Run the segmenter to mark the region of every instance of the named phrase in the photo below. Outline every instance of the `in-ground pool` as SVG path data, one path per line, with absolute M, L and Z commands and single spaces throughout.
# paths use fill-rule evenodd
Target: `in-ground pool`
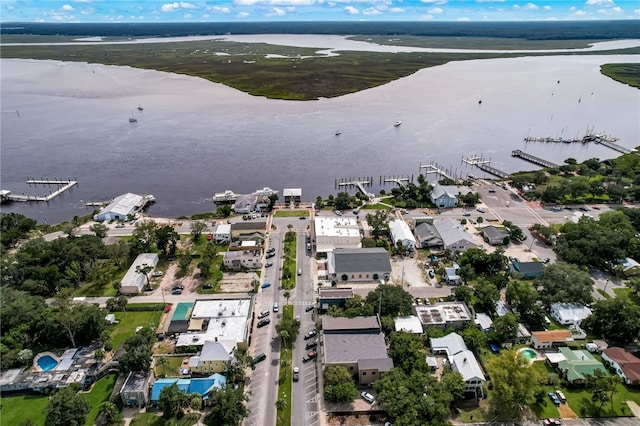
M 49 355 L 43 355 L 39 357 L 37 361 L 37 365 L 44 371 L 48 371 L 52 370 L 58 365 L 58 361 L 57 361 L 52 357 Z
M 523 349 L 520 351 L 519 352 L 530 362 L 536 359 L 538 355 L 537 354 L 534 350 L 530 349 L 526 348 L 528 349 Z

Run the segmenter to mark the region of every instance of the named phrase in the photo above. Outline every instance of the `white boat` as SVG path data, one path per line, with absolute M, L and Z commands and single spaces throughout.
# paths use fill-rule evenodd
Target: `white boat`
M 274 190 L 268 187 L 265 187 L 261 189 L 256 191 L 255 190 L 255 194 L 259 196 L 265 196 L 267 197 L 274 194 L 276 194 L 279 192 L 276 190 Z
M 129 120 L 130 123 L 136 123 L 138 121 L 137 118 L 133 117 L 130 117 Z
M 401 125 L 402 123 L 402 121 L 397 121 L 394 123 L 394 127 L 397 127 Z
M 341 133 L 341 131 L 336 131 L 335 134 L 337 136 L 339 136 Z
M 220 193 L 215 193 L 213 199 L 214 202 L 229 202 L 234 201 L 236 200 L 238 196 L 233 191 L 229 190 L 225 190 L 224 192 Z

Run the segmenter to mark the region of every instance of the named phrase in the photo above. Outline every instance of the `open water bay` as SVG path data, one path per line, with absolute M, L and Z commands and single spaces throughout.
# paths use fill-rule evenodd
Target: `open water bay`
M 1 187 L 16 193 L 39 194 L 46 190 L 25 185 L 26 177 L 77 178 L 80 185 L 47 204 L 17 203 L 3 205 L 2 211 L 17 211 L 41 221 L 53 223 L 91 212 L 85 202 L 107 200 L 126 192 L 156 195 L 157 202 L 148 212 L 154 216 L 180 216 L 213 210 L 212 194 L 228 189 L 244 194 L 266 186 L 276 189 L 302 187 L 304 201 L 337 192 L 335 179 L 373 176 L 372 192 L 377 192 L 380 175 L 418 175 L 420 163 L 435 162 L 460 174 L 483 175 L 478 170 L 461 164 L 461 157 L 477 153 L 491 159 L 492 166 L 508 172 L 538 168 L 510 155 L 517 148 L 559 164 L 568 157 L 579 159 L 616 157 L 618 153 L 600 145 L 523 143 L 524 136 L 582 137 L 587 129 L 616 136 L 620 145 L 631 148 L 640 144 L 640 91 L 600 75 L 600 64 L 615 62 L 640 62 L 639 56 L 589 56 L 539 57 L 462 61 L 419 71 L 413 75 L 376 88 L 337 98 L 303 102 L 272 100 L 254 96 L 198 78 L 146 70 L 91 64 L 1 59 Z M 133 115 L 138 123 L 128 123 Z

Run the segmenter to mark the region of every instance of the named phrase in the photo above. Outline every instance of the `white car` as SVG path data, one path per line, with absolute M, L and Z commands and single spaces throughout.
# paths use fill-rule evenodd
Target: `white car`
M 152 274 L 153 277 L 159 277 L 163 275 L 163 272 L 161 271 L 154 271 Z
M 365 391 L 364 391 L 360 394 L 362 398 L 370 404 L 373 404 L 375 401 L 375 397 L 371 394 Z

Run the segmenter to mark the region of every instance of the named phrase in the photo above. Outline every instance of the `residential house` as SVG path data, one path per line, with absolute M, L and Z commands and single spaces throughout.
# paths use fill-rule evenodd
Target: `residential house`
M 383 247 L 376 247 L 372 248 L 358 248 L 352 249 L 336 248 L 328 256 L 328 279 L 353 282 L 367 282 L 383 280 L 388 280 L 391 273 L 391 264 L 388 252 Z
M 321 312 L 325 312 L 332 306 L 344 307 L 347 300 L 352 299 L 354 295 L 353 289 L 349 288 L 323 288 L 318 289 L 319 308 Z
M 264 240 L 266 232 L 266 221 L 251 220 L 249 221 L 236 222 L 231 224 L 231 237 L 233 240 L 238 239 L 242 239 L 241 236 L 260 234 Z
M 127 193 L 117 197 L 110 203 L 99 211 L 100 212 L 93 216 L 95 221 L 127 220 L 132 215 L 143 208 L 149 199 L 147 197 L 131 193 Z
M 202 396 L 204 405 L 208 405 L 209 395 L 217 389 L 221 389 L 226 383 L 226 377 L 220 374 L 216 373 L 204 378 L 189 378 L 185 379 L 177 378 L 163 378 L 156 380 L 152 387 L 151 396 L 151 403 L 155 406 L 157 405 L 161 391 L 165 388 L 170 386 L 175 383 L 178 386 L 179 390 L 187 394 L 196 393 Z
M 483 385 L 486 380 L 481 367 L 472 351 L 468 349 L 461 336 L 456 333 L 451 333 L 441 338 L 430 338 L 430 344 L 433 353 L 445 353 L 453 370 L 460 373 L 465 383 L 465 393 L 473 393 L 476 398 L 484 397 Z
M 343 365 L 353 376 L 357 377 L 359 383 L 364 385 L 372 383 L 379 379 L 383 374 L 393 368 L 393 360 L 389 358 L 384 334 L 380 330 L 380 325 L 376 316 L 348 318 L 337 318 L 324 316 L 322 320 L 323 359 L 325 366 L 334 365 Z
M 640 271 L 640 262 L 628 257 L 620 260 L 619 263 L 623 269 L 623 274 L 627 277 L 637 275 Z
M 216 228 L 214 234 L 214 242 L 217 244 L 229 244 L 231 241 L 231 224 L 219 224 Z
M 442 208 L 452 208 L 458 206 L 460 192 L 457 186 L 447 185 L 441 185 L 436 183 L 433 188 L 430 196 L 432 201 L 437 207 Z
M 476 316 L 475 323 L 478 328 L 484 332 L 490 332 L 492 329 L 493 322 L 490 316 L 485 313 L 476 313 Z
M 623 379 L 626 384 L 636 386 L 640 385 L 640 359 L 621 347 L 611 347 L 606 349 L 602 353 L 602 359 L 614 368 L 617 374 Z
M 316 216 L 312 222 L 312 230 L 311 234 L 315 240 L 316 252 L 321 253 L 328 253 L 338 248 L 349 248 L 353 249 L 361 247 L 361 235 L 356 218 L 341 217 L 332 217 Z
M 416 225 L 415 230 L 416 237 L 418 244 L 421 248 L 438 249 L 444 248 L 444 244 L 442 238 L 435 228 L 432 223 L 423 222 Z
M 518 328 L 517 330 L 515 343 L 518 344 L 523 344 L 530 345 L 531 343 L 531 339 L 532 335 L 528 328 L 522 323 L 518 323 Z
M 120 391 L 120 395 L 124 406 L 141 408 L 146 406 L 149 401 L 149 385 L 151 378 L 151 374 L 148 372 L 135 372 L 131 371 L 128 375 Z
M 606 369 L 603 364 L 594 358 L 592 354 L 585 350 L 572 350 L 566 347 L 562 347 L 558 349 L 565 359 L 558 362 L 558 368 L 565 379 L 572 384 L 583 384 L 586 380 L 586 376 L 589 375 L 593 376 L 597 370 L 599 370 L 607 375 Z
M 233 360 L 233 357 L 224 345 L 216 340 L 212 341 L 208 340 L 203 343 L 202 349 L 199 355 L 190 357 L 189 362 L 189 367 L 192 372 L 202 374 L 219 373 L 225 371 L 227 364 Z M 233 343 L 232 345 L 226 345 L 233 347 Z
M 460 266 L 455 263 L 450 267 L 445 267 L 444 272 L 443 278 L 445 282 L 449 285 L 459 285 L 463 282 L 462 278 L 459 274 Z
M 145 274 L 138 272 L 139 268 L 150 267 L 154 268 L 157 264 L 159 259 L 158 254 L 154 253 L 143 253 L 138 255 L 121 281 L 120 292 L 124 294 L 137 294 L 143 292 L 147 284 L 147 277 Z
M 458 222 L 452 219 L 447 218 L 447 219 L 434 220 L 434 226 L 442 239 L 444 248 L 454 251 L 463 252 L 470 248 L 477 248 L 478 246 L 473 239 L 472 236 L 465 231 L 463 226 Z
M 424 331 L 422 327 L 422 324 L 417 316 L 411 315 L 410 316 L 396 317 L 394 319 L 395 331 L 402 331 L 413 334 L 422 334 Z
M 541 262 L 512 262 L 511 271 L 516 273 L 522 276 L 522 278 L 529 279 L 537 278 L 543 275 L 545 264 Z
M 581 321 L 590 316 L 592 312 L 589 308 L 579 304 L 573 303 L 556 303 L 551 306 L 550 315 L 559 323 L 563 325 L 579 325 Z
M 262 250 L 243 250 L 241 251 L 228 251 L 224 253 L 223 260 L 223 265 L 229 270 L 235 271 L 248 270 L 259 270 L 262 266 Z
M 499 228 L 491 225 L 492 226 L 487 226 L 482 229 L 483 236 L 485 241 L 492 245 L 505 245 L 505 238 L 509 237 L 510 233 L 504 229 Z
M 447 328 L 463 328 L 466 324 L 472 320 L 471 314 L 465 303 L 460 301 L 453 301 L 451 302 L 440 302 L 430 305 L 422 305 L 414 306 L 415 312 L 425 330 L 430 327 Z
M 568 330 L 553 330 L 549 331 L 535 331 L 531 333 L 531 341 L 535 349 L 546 349 L 561 346 L 565 346 L 569 342 L 573 341 L 571 334 Z
M 410 252 L 415 250 L 416 240 L 407 223 L 403 220 L 396 219 L 389 222 L 389 228 L 391 236 L 391 239 L 394 245 L 399 242 Z

